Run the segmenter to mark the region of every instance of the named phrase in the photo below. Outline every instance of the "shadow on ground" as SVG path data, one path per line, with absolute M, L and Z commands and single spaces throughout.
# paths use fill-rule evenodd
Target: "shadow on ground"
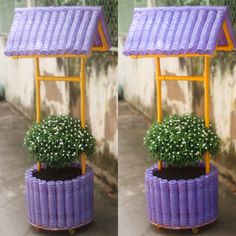
M 149 120 L 126 103 L 121 101 L 119 104 L 119 167 L 119 193 L 118 197 L 119 201 L 118 214 L 119 228 L 118 228 L 120 236 L 146 236 L 169 235 L 192 235 L 191 230 L 174 231 L 162 229 L 158 230 L 147 221 L 145 209 L 144 190 L 144 175 L 145 169 L 153 164 L 148 157 L 148 154 L 143 146 L 143 136 L 151 124 Z M 236 213 L 236 196 L 221 183 L 220 182 L 219 201 L 219 208 L 220 212 L 217 221 L 213 224 L 200 228 L 198 235 L 231 236 L 236 235 L 236 225 L 235 221 Z
M 26 129 L 30 126 L 30 122 L 25 119 L 22 115 L 15 110 L 8 104 L 4 102 L 0 102 L 0 194 L 0 236 L 22 236 L 45 235 L 69 235 L 68 231 L 58 232 L 48 232 L 41 230 L 37 231 L 27 223 L 24 199 L 24 171 L 31 166 L 33 162 L 27 161 L 25 152 L 22 146 L 23 139 Z M 89 225 L 76 230 L 75 235 L 88 236 L 110 236 L 117 235 L 117 200 L 108 197 L 101 187 L 95 184 L 94 198 L 95 210 L 94 221 Z

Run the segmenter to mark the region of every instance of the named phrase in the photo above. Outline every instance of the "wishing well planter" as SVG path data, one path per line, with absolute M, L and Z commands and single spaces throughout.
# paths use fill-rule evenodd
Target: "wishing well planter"
M 37 121 L 27 133 L 24 141 L 24 145 L 30 154 L 32 159 L 37 162 L 37 167 L 27 170 L 25 174 L 26 202 L 29 223 L 33 225 L 36 229 L 42 228 L 48 230 L 64 230 L 68 229 L 70 233 L 74 233 L 74 229 L 86 224 L 90 223 L 93 218 L 93 172 L 91 168 L 86 166 L 86 157 L 95 151 L 95 140 L 92 136 L 86 123 L 86 60 L 91 56 L 93 51 L 106 52 L 111 46 L 104 17 L 103 7 L 97 6 L 85 7 L 77 6 L 67 6 L 65 7 L 47 7 L 19 9 L 15 10 L 13 23 L 9 35 L 5 50 L 5 55 L 15 59 L 26 58 L 34 59 L 35 63 L 36 121 Z M 64 116 L 51 116 L 41 121 L 41 81 L 62 81 L 79 83 L 80 105 L 80 120 Z M 41 73 L 40 68 L 40 58 L 80 58 L 79 62 L 80 72 L 79 76 L 48 76 Z M 78 168 L 71 168 L 78 163 L 80 163 Z
M 93 172 L 91 168 L 87 166 L 86 170 L 86 174 L 70 180 L 62 181 L 49 181 L 41 180 L 33 176 L 33 173 L 38 170 L 35 168 L 30 168 L 25 173 L 26 202 L 28 213 L 28 219 L 29 223 L 39 228 L 50 230 L 63 230 L 77 228 L 82 226 L 91 222 L 93 218 Z
M 194 179 L 184 180 L 169 180 L 158 178 L 152 174 L 158 170 L 156 165 L 146 170 L 145 175 L 145 183 L 146 207 L 148 218 L 151 223 L 160 227 L 164 227 L 176 229 L 192 228 L 196 228 L 212 222 L 217 218 L 218 210 L 218 171 L 212 164 L 210 173 Z
M 144 143 L 154 160 L 157 164 L 146 170 L 145 177 L 146 204 L 148 220 L 158 228 L 181 229 L 191 228 L 194 233 L 198 232 L 198 227 L 208 224 L 216 220 L 218 213 L 218 171 L 210 162 L 210 158 L 219 151 L 219 139 L 210 120 L 210 59 L 215 56 L 217 51 L 232 51 L 236 46 L 229 15 L 229 9 L 224 6 L 185 6 L 177 7 L 135 8 L 133 18 L 124 48 L 124 55 L 134 58 L 152 58 L 156 66 L 156 105 L 157 115 L 156 120 L 145 136 Z M 204 119 L 190 115 L 162 117 L 162 81 L 190 81 L 202 83 L 204 88 Z M 188 57 L 188 58 L 197 57 L 203 59 L 203 74 L 198 76 L 175 75 L 177 71 L 172 71 L 169 67 L 167 76 L 161 69 L 161 59 L 170 57 L 177 62 L 177 58 Z M 197 169 L 193 176 L 189 171 L 193 167 Z M 204 159 L 204 166 L 198 165 Z M 183 172 L 179 171 L 183 167 Z

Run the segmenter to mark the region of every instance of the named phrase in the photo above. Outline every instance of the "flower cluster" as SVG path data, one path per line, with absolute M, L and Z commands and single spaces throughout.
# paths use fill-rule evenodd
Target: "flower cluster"
M 24 146 L 31 155 L 34 160 L 45 164 L 50 167 L 61 168 L 68 166 L 77 161 L 81 153 L 92 154 L 95 150 L 95 140 L 91 134 L 89 130 L 87 123 L 85 127 L 86 128 L 82 128 L 80 120 L 71 117 L 65 116 L 50 116 L 43 120 L 39 123 L 35 123 L 28 131 L 24 140 Z
M 163 161 L 167 164 L 169 164 L 180 167 L 183 166 L 195 165 L 198 161 L 202 159 L 205 152 L 209 152 L 211 154 L 215 154 L 219 151 L 220 145 L 220 141 L 211 123 L 209 128 L 205 128 L 204 120 L 198 117 L 190 115 L 185 115 L 181 116 L 175 115 L 174 116 L 170 116 L 163 120 L 160 124 L 155 122 L 152 126 L 147 132 L 144 138 L 144 145 L 146 146 L 154 160 L 159 160 Z

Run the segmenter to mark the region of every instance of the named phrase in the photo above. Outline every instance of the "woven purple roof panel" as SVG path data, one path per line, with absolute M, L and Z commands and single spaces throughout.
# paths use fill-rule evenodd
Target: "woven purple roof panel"
M 235 46 L 231 23 L 229 19 L 228 7 L 195 6 L 186 6 L 184 7 L 168 7 L 146 8 L 138 8 L 134 10 L 133 19 L 126 42 L 124 50 L 124 55 L 142 55 L 155 54 L 174 55 L 191 53 L 192 54 L 212 54 L 215 50 L 217 42 L 219 46 L 227 45 L 227 41 L 222 29 L 223 20 L 225 20 L 232 40 Z
M 83 7 L 73 6 L 71 7 L 51 7 L 16 9 L 12 26 L 10 32 L 5 50 L 5 54 L 8 56 L 31 55 L 50 55 L 73 54 L 88 54 L 90 51 L 92 46 L 103 46 L 100 35 L 99 34 L 97 28 L 99 20 L 101 21 L 102 27 L 108 45 L 110 48 L 110 40 L 107 31 L 102 7 Z

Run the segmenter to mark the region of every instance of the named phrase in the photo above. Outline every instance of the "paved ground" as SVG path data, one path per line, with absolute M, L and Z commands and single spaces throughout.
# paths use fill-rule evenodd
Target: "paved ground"
M 180 231 L 162 230 L 164 229 L 158 230 L 147 222 L 145 210 L 144 195 L 144 170 L 152 164 L 151 160 L 148 160 L 148 155 L 143 145 L 143 138 L 144 134 L 150 125 L 150 121 L 124 102 L 120 102 L 119 105 L 119 198 L 118 216 L 119 226 L 119 236 L 146 236 L 169 235 L 192 235 L 191 230 Z M 217 221 L 213 224 L 200 229 L 199 235 L 230 236 L 236 235 L 236 225 L 235 221 L 236 215 L 236 196 L 232 193 L 222 184 L 220 184 L 220 213 Z
M 17 112 L 8 104 L 4 102 L 0 102 L 0 236 L 20 236 L 43 235 L 69 235 L 68 232 L 54 232 L 36 231 L 31 227 L 29 225 L 26 220 L 26 211 L 24 205 L 24 171 L 33 164 L 26 159 L 26 154 L 22 146 L 22 141 L 25 134 L 25 131 L 30 124 L 22 115 Z M 95 191 L 94 195 L 95 199 L 95 217 L 94 222 L 89 225 L 77 230 L 75 235 L 88 236 L 110 236 L 117 235 L 117 200 L 109 198 L 105 192 L 99 186 L 95 184 Z

